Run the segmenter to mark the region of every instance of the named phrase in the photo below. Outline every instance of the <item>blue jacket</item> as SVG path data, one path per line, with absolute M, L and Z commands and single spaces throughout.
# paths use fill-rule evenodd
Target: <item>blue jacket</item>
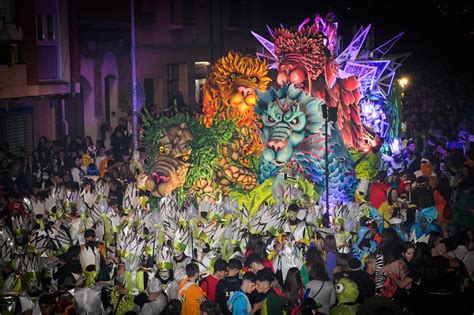
M 234 293 L 231 297 L 227 303 L 229 310 L 231 310 L 233 315 L 243 315 L 250 314 L 251 310 L 252 310 L 251 305 L 248 298 L 244 292 L 240 289 Z
M 365 235 L 369 232 L 369 228 L 363 226 L 359 228 L 357 241 L 352 245 L 351 254 L 352 257 L 356 258 L 363 263 L 364 256 L 365 256 L 374 252 L 377 248 L 377 243 L 371 239 L 370 242 L 370 248 L 364 247 L 362 249 L 358 247 L 362 241 L 365 237 Z

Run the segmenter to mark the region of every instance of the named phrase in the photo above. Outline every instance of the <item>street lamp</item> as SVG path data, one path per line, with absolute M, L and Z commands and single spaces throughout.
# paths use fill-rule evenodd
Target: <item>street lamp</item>
M 399 85 L 403 88 L 405 88 L 408 84 L 409 83 L 408 78 L 404 77 L 400 78 L 398 81 Z

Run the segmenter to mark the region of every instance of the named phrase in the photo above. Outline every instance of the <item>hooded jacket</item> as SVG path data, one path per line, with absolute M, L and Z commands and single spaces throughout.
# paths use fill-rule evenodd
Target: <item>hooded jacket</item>
M 365 236 L 369 231 L 368 227 L 363 226 L 359 228 L 358 234 L 358 238 L 355 244 L 353 244 L 351 252 L 352 256 L 358 259 L 363 263 L 364 259 L 364 257 L 374 252 L 377 248 L 377 243 L 371 239 L 370 240 L 370 247 L 365 247 L 361 248 L 359 247 L 363 240 L 364 240 Z

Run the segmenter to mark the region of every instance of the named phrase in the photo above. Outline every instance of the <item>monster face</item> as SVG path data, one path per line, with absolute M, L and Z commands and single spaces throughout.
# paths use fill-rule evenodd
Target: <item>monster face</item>
M 301 63 L 300 59 L 296 57 L 291 57 L 287 58 L 279 64 L 278 71 L 277 81 L 280 86 L 282 86 L 285 84 L 294 84 L 302 89 L 304 86 L 304 84 L 307 79 L 307 73 L 305 69 L 303 64 Z
M 275 174 L 281 167 L 292 159 L 300 165 L 304 171 L 321 189 L 325 189 L 325 178 L 324 173 L 326 168 L 325 149 L 325 121 L 323 115 L 324 99 L 309 96 L 293 84 L 289 86 L 285 85 L 279 90 L 271 89 L 264 93 L 257 92 L 258 97 L 256 113 L 260 115 L 261 131 L 263 148 L 259 180 L 261 182 Z M 348 176 L 352 170 L 353 159 L 344 145 L 342 137 L 333 122 L 328 122 L 328 164 L 331 195 L 349 199 L 358 182 L 354 176 Z
M 171 194 L 177 188 L 184 184 L 189 168 L 191 165 L 189 161 L 191 150 L 187 147 L 187 143 L 193 139 L 192 135 L 185 122 L 178 126 L 171 126 L 165 130 L 165 136 L 159 141 L 158 154 L 154 161 L 149 173 L 145 184 L 148 190 L 150 190 L 155 197 L 161 197 Z
M 267 140 L 263 153 L 265 159 L 274 161 L 278 164 L 283 164 L 289 161 L 293 154 L 294 149 L 305 137 L 304 131 L 306 124 L 306 120 L 305 113 L 301 110 L 298 102 L 294 101 L 288 107 L 279 106 L 280 103 L 277 99 L 277 101 L 270 103 L 267 110 L 262 114 L 263 131 Z
M 308 81 L 317 79 L 325 70 L 330 54 L 323 34 L 316 24 L 300 28 L 294 32 L 284 28 L 279 28 L 274 31 L 274 40 L 275 54 L 279 61 L 277 82 L 281 85 L 286 84 L 288 85 L 293 84 L 299 88 L 304 89 L 306 93 L 311 92 L 307 85 Z
M 271 79 L 267 76 L 267 65 L 254 56 L 245 56 L 238 52 L 229 52 L 229 54 L 219 59 L 214 65 L 211 75 L 203 88 L 204 97 L 203 102 L 204 123 L 209 128 L 215 116 L 219 111 L 221 114 L 221 118 L 235 119 L 239 127 L 252 125 L 256 118 L 254 111 L 256 100 L 255 90 L 264 91 Z

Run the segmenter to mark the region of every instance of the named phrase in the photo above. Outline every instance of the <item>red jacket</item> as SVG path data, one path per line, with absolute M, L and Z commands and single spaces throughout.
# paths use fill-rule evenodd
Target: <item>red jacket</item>
M 215 301 L 216 291 L 217 284 L 219 280 L 218 279 L 214 277 L 215 276 L 211 274 L 201 280 L 200 285 L 200 286 L 206 295 L 208 299 L 208 300 L 213 302 Z
M 263 260 L 264 260 L 263 265 L 266 268 L 270 269 L 273 273 L 275 272 L 274 269 L 273 264 L 269 259 L 265 257 Z M 247 250 L 244 256 L 245 260 L 246 259 L 253 253 L 253 250 Z M 243 269 L 243 271 L 244 273 L 248 272 L 249 269 L 248 268 L 244 266 Z

